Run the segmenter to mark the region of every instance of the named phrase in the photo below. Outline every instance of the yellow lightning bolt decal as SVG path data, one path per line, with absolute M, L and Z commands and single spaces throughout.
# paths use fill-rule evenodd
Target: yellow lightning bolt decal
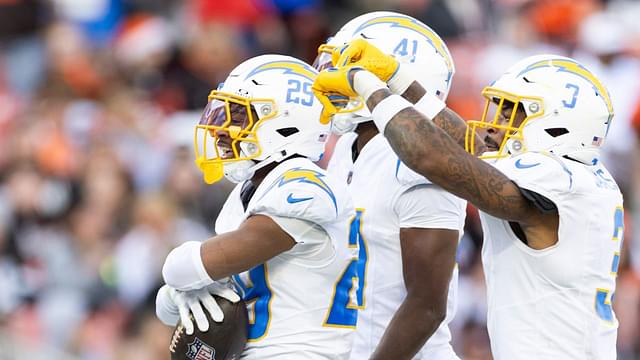
M 317 71 L 310 66 L 301 62 L 281 60 L 282 61 L 276 61 L 265 63 L 254 69 L 245 77 L 245 80 L 254 75 L 261 72 L 269 70 L 285 70 L 284 73 L 289 74 L 293 74 L 301 76 L 313 81 L 317 75 Z
M 408 29 L 414 31 L 423 36 L 431 43 L 437 53 L 441 55 L 445 60 L 449 73 L 449 80 L 453 74 L 454 70 L 453 60 L 446 46 L 442 40 L 432 29 L 413 18 L 398 16 L 383 16 L 368 20 L 357 28 L 352 35 L 355 35 L 370 26 L 378 24 L 391 24 L 392 27 L 399 27 Z
M 518 76 L 535 69 L 546 67 L 557 67 L 559 71 L 569 72 L 578 76 L 586 80 L 592 84 L 594 90 L 603 100 L 610 114 L 609 118 L 613 117 L 613 108 L 609 93 L 604 85 L 588 70 L 583 66 L 577 62 L 565 59 L 548 59 L 546 60 L 538 61 L 528 66 L 518 74 Z

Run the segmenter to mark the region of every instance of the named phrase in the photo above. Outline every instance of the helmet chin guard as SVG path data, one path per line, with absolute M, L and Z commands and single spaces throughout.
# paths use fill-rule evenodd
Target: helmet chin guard
M 256 163 L 251 160 L 241 160 L 241 161 L 225 163 L 224 168 L 224 174 L 225 178 L 231 182 L 236 183 L 240 183 L 247 180 L 251 179 L 255 173 L 254 165 L 255 167 Z

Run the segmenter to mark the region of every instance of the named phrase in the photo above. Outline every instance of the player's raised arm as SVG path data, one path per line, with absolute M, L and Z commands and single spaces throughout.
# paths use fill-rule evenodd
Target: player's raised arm
M 433 122 L 429 116 L 436 117 L 445 107 L 444 103 L 433 100 L 429 102 L 426 111 L 419 111 L 410 103 L 398 95 L 394 95 L 377 76 L 359 67 L 347 67 L 322 71 L 314 84 L 315 93 L 334 93 L 349 94 L 354 91 L 364 98 L 376 124 L 404 164 L 446 190 L 473 203 L 480 209 L 494 216 L 525 224 L 542 220 L 539 211 L 521 194 L 519 187 L 498 170 L 481 160 L 469 154 L 453 139 Z M 444 116 L 450 117 L 457 116 L 455 112 L 448 110 Z
M 466 148 L 471 143 L 467 139 L 468 136 L 474 136 L 473 146 L 475 154 L 483 154 L 487 149 L 483 140 L 476 133 L 470 133 L 469 128 L 464 120 L 458 114 L 447 108 L 445 108 L 433 117 L 432 121 L 458 143 L 461 147 Z M 428 101 L 427 91 L 424 88 L 418 81 L 413 81 L 405 91 L 401 93 L 403 98 L 414 104 L 418 110 Z M 398 75 L 403 75 L 400 68 Z
M 444 44 L 436 45 L 441 39 L 433 37 L 432 41 L 437 51 L 445 60 L 446 71 L 427 68 L 425 67 L 442 65 L 437 61 L 426 62 L 401 61 L 382 52 L 366 40 L 362 39 L 357 39 L 345 46 L 334 49 L 332 63 L 337 66 L 353 64 L 370 71 L 387 83 L 392 93 L 400 95 L 415 105 L 416 109 L 428 115 L 438 127 L 442 129 L 458 143 L 461 147 L 466 148 L 472 147 L 475 154 L 481 154 L 486 151 L 486 147 L 482 139 L 476 134 L 471 132 L 465 121 L 455 113 L 447 109 L 443 113 L 431 114 L 434 104 L 440 104 L 444 100 L 449 89 L 454 71 L 453 61 Z M 429 97 L 425 84 L 441 83 L 443 79 L 446 86 L 431 87 Z M 448 77 L 440 79 L 444 73 Z M 418 81 L 421 77 L 422 83 Z
M 376 125 L 384 126 L 384 133 L 392 147 L 405 164 L 451 193 L 466 199 L 482 210 L 497 217 L 526 224 L 539 218 L 537 210 L 522 194 L 518 186 L 498 170 L 485 162 L 470 155 L 463 149 L 445 132 L 424 115 L 411 106 L 406 106 L 387 90 L 379 89 L 367 100 L 367 104 L 374 113 L 374 118 L 384 110 L 386 118 L 381 116 Z M 447 108 L 438 113 L 445 118 L 457 117 L 456 113 Z

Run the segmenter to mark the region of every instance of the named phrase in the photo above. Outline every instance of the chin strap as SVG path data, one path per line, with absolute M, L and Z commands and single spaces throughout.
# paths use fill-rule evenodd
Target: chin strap
M 286 151 L 283 150 L 276 153 L 259 162 L 251 160 L 247 160 L 240 162 L 225 164 L 225 178 L 234 183 L 239 183 L 251 179 L 254 175 L 256 171 L 267 166 L 268 165 L 273 163 L 282 161 L 287 155 Z M 248 165 L 252 163 L 254 165 Z

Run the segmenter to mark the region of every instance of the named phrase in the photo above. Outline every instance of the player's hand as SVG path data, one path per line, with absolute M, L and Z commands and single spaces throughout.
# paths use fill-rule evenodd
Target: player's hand
M 330 122 L 332 116 L 338 112 L 340 108 L 342 108 L 348 104 L 350 98 L 359 97 L 353 88 L 353 75 L 356 71 L 364 69 L 356 66 L 347 66 L 338 68 L 329 68 L 320 72 L 316 78 L 312 87 L 314 93 L 324 107 L 320 119 L 321 123 L 326 124 Z
M 223 321 L 224 317 L 223 313 L 216 301 L 213 295 L 217 295 L 226 299 L 234 303 L 240 300 L 239 295 L 234 292 L 226 283 L 216 282 L 204 288 L 185 292 L 177 290 L 165 284 L 158 292 L 156 299 L 156 313 L 159 319 L 166 325 L 173 326 L 180 320 L 185 328 L 187 334 L 191 335 L 194 331 L 193 319 L 201 332 L 208 331 L 209 324 L 202 305 L 210 314 L 212 319 L 217 322 Z
M 356 66 L 361 67 L 371 72 L 384 82 L 388 82 L 397 71 L 400 65 L 398 61 L 392 56 L 384 53 L 376 47 L 364 39 L 356 39 L 345 45 L 334 49 L 332 55 L 332 62 L 335 67 Z

